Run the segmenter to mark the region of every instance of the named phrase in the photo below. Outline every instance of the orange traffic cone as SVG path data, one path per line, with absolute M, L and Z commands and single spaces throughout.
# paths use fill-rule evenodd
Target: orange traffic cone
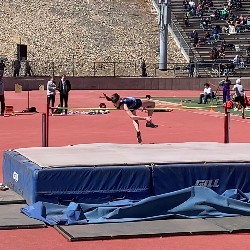
M 210 106 L 210 112 L 214 112 L 214 107 L 212 106 Z
M 183 106 L 183 102 L 184 101 L 180 100 L 180 106 Z

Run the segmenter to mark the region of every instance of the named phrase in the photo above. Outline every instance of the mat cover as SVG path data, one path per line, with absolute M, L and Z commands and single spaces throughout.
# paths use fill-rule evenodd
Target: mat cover
M 229 144 L 212 142 L 187 142 L 183 143 L 171 143 L 149 144 L 121 144 L 103 143 L 83 144 L 61 147 L 39 147 L 15 149 L 15 151 L 19 153 L 38 165 L 42 167 L 65 167 L 72 166 L 123 165 L 135 165 L 155 163 L 156 164 L 176 163 L 225 162 L 250 162 L 250 143 L 227 143 Z
M 43 221 L 51 225 L 63 225 L 95 223 L 104 223 L 125 222 L 149 220 L 157 220 L 169 218 L 198 218 L 219 217 L 238 216 L 242 215 L 246 216 L 250 216 L 250 204 L 244 200 L 238 200 L 221 195 L 206 187 L 191 187 L 189 188 L 144 199 L 138 202 L 127 200 L 113 202 L 102 204 L 70 203 L 69 206 L 59 206 L 55 204 L 40 202 L 38 202 L 30 206 L 23 208 L 22 212 L 29 216 Z M 245 195 L 249 197 L 250 193 Z

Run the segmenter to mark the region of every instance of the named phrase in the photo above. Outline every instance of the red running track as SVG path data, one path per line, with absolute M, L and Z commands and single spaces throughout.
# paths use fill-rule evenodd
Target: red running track
M 44 229 L 20 230 L 0 230 L 0 249 L 20 250 L 56 249 L 64 250 L 68 249 L 105 250 L 112 250 L 129 249 L 133 250 L 166 249 L 190 250 L 203 249 L 227 249 L 248 250 L 250 246 L 250 239 L 249 234 L 244 234 L 205 236 L 171 237 L 140 239 L 115 240 L 80 242 L 69 242 L 51 227 Z M 129 117 L 122 111 L 112 111 L 107 115 L 79 115 L 57 116 L 50 117 L 50 123 L 49 146 L 62 146 L 72 144 L 101 142 L 120 143 L 136 143 L 135 131 Z M 144 143 L 150 143 L 207 141 L 224 142 L 224 115 L 218 113 L 199 110 L 175 110 L 172 112 L 154 113 L 154 122 L 160 125 L 157 129 L 146 128 L 145 124 L 141 121 L 141 129 Z M 23 115 L 7 117 L 0 117 L 1 142 L 0 147 L 0 160 L 2 163 L 2 154 L 4 150 L 25 147 L 42 146 L 41 123 L 41 113 L 46 111 L 46 92 L 30 91 L 30 106 L 35 106 L 40 113 L 33 115 Z M 70 91 L 69 106 L 74 107 L 97 107 L 100 102 L 104 103 L 105 99 L 99 98 L 103 91 Z M 250 142 L 250 136 L 247 132 L 250 125 L 250 120 L 232 116 L 231 121 L 230 142 Z M 142 97 L 148 94 L 154 97 L 170 96 L 187 97 L 198 96 L 200 91 L 118 91 L 123 96 L 135 96 Z M 6 92 L 6 105 L 13 105 L 16 111 L 20 111 L 28 107 L 27 92 L 17 94 L 13 92 Z M 0 166 L 0 182 L 2 179 L 2 166 Z M 112 91 L 107 91 L 107 94 L 112 94 Z

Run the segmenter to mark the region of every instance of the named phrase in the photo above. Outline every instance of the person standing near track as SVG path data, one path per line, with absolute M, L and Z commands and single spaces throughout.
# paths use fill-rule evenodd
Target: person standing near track
M 142 58 L 141 67 L 141 74 L 142 72 L 141 76 L 143 77 L 147 77 L 147 71 L 146 73 L 147 69 L 146 63 L 145 59 Z
M 49 106 L 51 103 L 51 107 L 54 107 L 55 103 L 56 89 L 56 83 L 54 79 L 54 77 L 50 77 L 52 78 L 47 82 L 47 101 Z M 52 110 L 52 114 L 53 112 L 55 110 Z
M 223 80 L 218 84 L 223 87 L 223 101 L 224 105 L 227 101 L 231 100 L 230 94 L 230 90 L 231 82 L 228 78 L 228 74 L 225 79 L 226 80 Z
M 132 97 L 121 98 L 119 94 L 115 93 L 110 97 L 109 97 L 104 93 L 103 92 L 105 99 L 106 97 L 107 101 L 111 101 L 116 108 L 122 110 L 124 110 L 130 118 L 131 118 L 137 134 L 137 139 L 138 143 L 142 143 L 141 133 L 139 127 L 139 120 L 145 120 L 146 122 L 146 127 L 155 128 L 159 127 L 158 126 L 152 122 L 152 117 L 154 110 L 155 106 L 155 102 L 151 100 L 143 100 Z M 139 108 L 148 109 L 148 116 L 145 117 L 136 115 L 136 112 Z
M 1 113 L 0 115 L 3 116 L 4 116 L 5 107 L 5 103 L 4 90 L 4 85 L 3 76 L 4 75 L 0 74 L 0 97 L 1 109 Z
M 67 114 L 68 103 L 68 99 L 69 93 L 71 89 L 71 84 L 69 80 L 67 78 L 66 80 L 66 75 L 62 75 L 62 77 L 58 84 L 57 90 L 59 91 L 60 95 L 60 107 L 64 107 L 66 108 L 62 114 Z
M 4 73 L 4 72 L 6 66 L 3 60 L 0 60 L 0 75 L 3 75 Z
M 236 108 L 235 106 L 235 111 L 236 111 L 242 108 L 243 110 L 246 106 L 245 99 L 245 95 L 244 88 L 241 83 L 241 79 L 237 79 L 236 82 L 236 84 L 234 85 L 232 90 L 235 91 L 234 97 L 234 101 L 238 104 Z

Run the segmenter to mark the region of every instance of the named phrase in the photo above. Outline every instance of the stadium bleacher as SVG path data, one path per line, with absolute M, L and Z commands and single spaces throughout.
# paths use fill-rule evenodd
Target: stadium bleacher
M 244 68 L 240 68 L 236 67 L 233 73 L 234 76 L 241 76 L 241 77 L 250 75 L 250 66 L 247 60 L 247 49 L 250 45 L 250 30 L 250 26 L 246 26 L 241 32 L 234 34 L 220 33 L 220 39 L 216 42 L 209 44 L 205 42 L 200 42 L 198 47 L 193 47 L 193 39 L 189 36 L 194 29 L 198 32 L 199 38 L 203 38 L 205 34 L 208 30 L 211 34 L 211 29 L 204 29 L 204 31 L 200 25 L 201 17 L 197 16 L 188 15 L 189 25 L 185 25 L 184 20 L 184 16 L 187 11 L 185 9 L 183 5 L 183 0 L 176 0 L 171 2 L 172 14 L 173 20 L 176 20 L 177 25 L 184 31 L 183 36 L 189 44 L 197 58 L 198 56 L 198 76 L 207 76 L 211 75 L 213 66 L 220 63 L 225 64 L 231 63 L 236 55 L 242 56 L 244 60 L 245 66 Z M 210 7 L 210 9 L 203 12 L 203 18 L 208 18 L 211 22 L 211 27 L 218 25 L 222 27 L 226 24 L 228 20 L 214 19 L 213 14 L 217 8 L 217 10 L 222 10 L 224 5 L 228 1 L 222 0 L 213 1 L 213 7 Z M 226 48 L 225 53 L 225 58 L 219 60 L 215 60 L 211 59 L 210 53 L 212 48 L 215 47 L 219 49 L 223 40 L 225 40 L 226 44 L 233 44 L 236 46 L 232 49 L 230 48 Z M 250 2 L 241 0 L 243 6 L 239 9 L 232 8 L 234 14 L 238 16 L 243 15 L 243 17 L 250 19 Z M 196 1 L 197 6 L 198 1 Z

